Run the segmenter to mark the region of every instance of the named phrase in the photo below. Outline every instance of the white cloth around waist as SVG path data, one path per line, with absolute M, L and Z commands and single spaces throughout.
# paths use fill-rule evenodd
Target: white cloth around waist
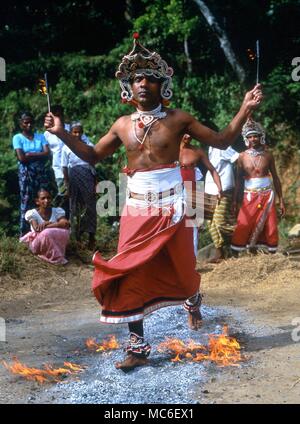
M 272 181 L 270 177 L 252 177 L 254 178 L 246 179 L 245 180 L 244 190 L 257 190 L 266 188 L 270 187 L 271 189 L 272 185 Z
M 174 213 L 172 219 L 173 223 L 175 223 L 182 219 L 183 215 L 185 212 L 185 197 L 180 169 L 179 166 L 175 168 L 164 168 L 156 170 L 152 170 L 139 172 L 135 172 L 132 176 L 127 176 L 127 191 L 126 204 L 138 208 L 147 208 L 150 206 L 156 208 L 168 208 L 172 206 L 174 210 Z M 173 189 L 174 193 L 161 199 L 157 197 L 155 201 L 147 201 L 145 195 L 145 200 L 138 200 L 129 196 L 130 192 L 144 195 L 149 192 L 158 193 L 167 191 Z
M 162 168 L 162 169 L 137 172 L 127 178 L 127 187 L 129 191 L 140 194 L 144 194 L 150 191 L 157 193 L 163 192 L 169 190 L 173 188 L 177 185 L 182 183 L 182 179 L 180 171 L 180 166 L 175 168 Z

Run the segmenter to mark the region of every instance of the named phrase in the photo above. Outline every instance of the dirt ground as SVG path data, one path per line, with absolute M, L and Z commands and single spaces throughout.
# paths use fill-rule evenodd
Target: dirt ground
M 209 403 L 217 398 L 217 403 L 300 403 L 300 297 L 300 265 L 299 260 L 290 260 L 279 254 L 268 256 L 262 254 L 255 257 L 246 256 L 237 260 L 232 258 L 217 266 L 210 268 L 206 267 L 202 282 L 205 295 L 205 303 L 212 305 L 227 305 L 247 312 L 249 325 L 255 326 L 261 329 L 260 334 L 254 337 L 247 337 L 240 343 L 245 347 L 244 352 L 250 355 L 252 365 L 247 370 L 239 368 L 226 369 L 219 379 L 211 381 L 206 386 L 207 394 L 204 402 Z M 293 335 L 297 338 L 298 342 L 293 340 Z
M 213 372 L 207 372 L 205 384 L 194 388 L 194 396 L 198 403 L 300 403 L 300 262 L 279 254 L 271 255 L 260 254 L 256 256 L 245 256 L 239 259 L 229 259 L 218 265 L 198 265 L 202 278 L 202 290 L 204 294 L 204 305 L 212 308 L 222 308 L 227 311 L 226 317 L 218 323 L 226 323 L 240 342 L 247 359 L 246 366 L 221 368 Z M 108 334 L 124 332 L 124 327 L 98 326 L 99 307 L 90 290 L 92 266 L 73 257 L 66 266 L 52 266 L 44 263 L 28 254 L 25 259 L 26 265 L 21 278 L 13 278 L 9 275 L 1 276 L 0 285 L 0 316 L 6 320 L 6 342 L 0 341 L 0 358 L 10 363 L 14 356 L 29 366 L 40 367 L 45 363 L 61 365 L 63 361 L 79 362 L 92 360 L 84 345 L 85 338 Z M 60 399 L 55 397 L 47 385 L 42 386 L 11 374 L 0 363 L 0 403 L 59 403 Z M 204 330 L 206 324 L 204 312 Z

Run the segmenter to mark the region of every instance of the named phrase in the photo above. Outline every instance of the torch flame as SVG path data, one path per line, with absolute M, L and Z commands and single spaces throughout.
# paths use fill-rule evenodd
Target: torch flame
M 247 50 L 247 55 L 250 61 L 254 61 L 256 57 L 256 55 L 249 47 Z
M 176 356 L 170 360 L 173 362 L 183 362 L 183 358 L 195 362 L 207 360 L 214 362 L 219 366 L 239 366 L 238 362 L 239 362 L 243 359 L 240 352 L 241 347 L 236 339 L 228 336 L 228 327 L 224 325 L 222 334 L 217 335 L 215 334 L 210 334 L 208 346 L 195 343 L 192 339 L 187 345 L 182 340 L 174 338 L 174 339 L 169 338 L 158 346 L 158 350 L 161 352 L 168 351 Z
M 43 79 L 39 79 L 38 86 L 39 84 L 39 92 L 43 95 L 47 95 L 47 88 L 46 81 Z
M 107 340 L 103 340 L 102 343 L 97 343 L 95 339 L 94 338 L 90 338 L 86 340 L 86 345 L 89 350 L 92 350 L 97 352 L 101 352 L 110 350 L 114 350 L 119 348 L 119 344 L 115 336 L 111 334 Z
M 12 373 L 20 376 L 28 380 L 32 381 L 36 381 L 41 384 L 48 382 L 59 382 L 67 375 L 71 375 L 76 374 L 84 370 L 85 368 L 84 366 L 70 363 L 71 362 L 64 362 L 65 369 L 64 367 L 54 369 L 53 366 L 49 364 L 45 364 L 43 369 L 34 368 L 28 367 L 20 362 L 20 361 L 15 358 L 11 366 L 4 361 L 3 360 L 3 365 Z

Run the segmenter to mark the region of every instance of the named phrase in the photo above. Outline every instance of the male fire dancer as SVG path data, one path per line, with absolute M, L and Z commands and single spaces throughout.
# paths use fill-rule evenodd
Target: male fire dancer
M 190 321 L 196 328 L 201 321 L 200 307 L 201 297 L 199 290 L 200 277 L 195 270 L 195 256 L 193 250 L 192 228 L 185 225 L 182 179 L 178 162 L 181 139 L 186 132 L 197 140 L 216 147 L 225 148 L 235 140 L 248 116 L 259 104 L 262 98 L 261 87 L 257 85 L 247 93 L 239 111 L 228 126 L 219 133 L 207 128 L 186 112 L 176 109 L 167 109 L 164 104 L 172 97 L 171 84 L 173 71 L 158 53 L 150 51 L 141 45 L 138 39 L 138 34 L 134 34 L 134 46 L 132 51 L 123 58 L 116 74 L 121 86 L 121 97 L 123 101 L 133 103 L 137 108 L 133 114 L 119 118 L 93 148 L 77 141 L 63 129 L 59 119 L 50 113 L 45 120 L 45 127 L 61 139 L 80 157 L 92 165 L 112 154 L 123 144 L 126 150 L 128 165 L 125 170 L 128 176 L 126 204 L 122 213 L 117 255 L 108 261 L 103 260 L 99 252 L 94 255 L 93 261 L 95 268 L 93 283 L 93 291 L 102 308 L 100 321 L 107 323 L 128 323 L 130 332 L 129 343 L 125 360 L 116 364 L 116 368 L 130 369 L 147 363 L 151 346 L 144 340 L 143 321 L 145 315 L 161 307 L 183 303 L 192 317 Z
M 285 215 L 285 206 L 282 194 L 281 182 L 277 174 L 273 155 L 265 149 L 265 133 L 261 125 L 252 119 L 248 119 L 243 128 L 242 133 L 246 146 L 249 148 L 238 156 L 236 183 L 234 195 L 234 208 L 236 211 L 237 197 L 244 177 L 245 181 L 243 202 L 237 218 L 237 224 L 232 239 L 231 247 L 236 253 L 244 250 L 248 247 L 250 252 L 255 253 L 258 247 L 262 246 L 267 248 L 270 253 L 276 252 L 278 243 L 278 236 L 277 219 L 275 206 L 274 193 L 272 186 L 272 178 L 274 187 L 279 199 L 281 216 Z

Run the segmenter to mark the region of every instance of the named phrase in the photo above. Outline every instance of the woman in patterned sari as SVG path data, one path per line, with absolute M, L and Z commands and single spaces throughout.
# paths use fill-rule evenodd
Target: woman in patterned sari
M 15 135 L 12 140 L 13 148 L 15 149 L 18 161 L 18 173 L 20 192 L 20 235 L 22 236 L 29 230 L 29 226 L 25 219 L 25 214 L 27 210 L 32 209 L 35 205 L 34 200 L 39 189 L 43 188 L 55 195 L 55 182 L 53 172 L 48 161 L 50 152 L 48 144 L 43 134 L 34 133 L 34 116 L 29 112 L 24 112 L 21 116 L 19 121 L 21 132 Z

